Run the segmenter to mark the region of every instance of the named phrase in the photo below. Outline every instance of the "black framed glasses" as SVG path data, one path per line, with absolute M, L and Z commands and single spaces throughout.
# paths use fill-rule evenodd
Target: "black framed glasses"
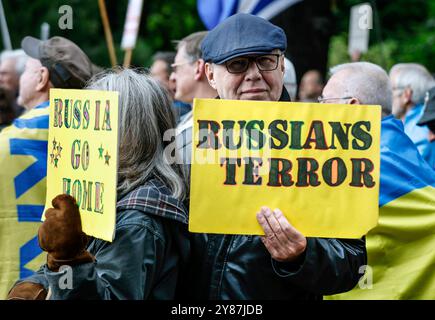
M 235 58 L 225 62 L 226 67 L 228 72 L 236 74 L 246 72 L 249 67 L 251 62 L 254 61 L 257 67 L 261 71 L 272 71 L 278 68 L 279 56 L 280 58 L 281 54 L 267 54 L 264 55 L 249 57 L 244 56 Z

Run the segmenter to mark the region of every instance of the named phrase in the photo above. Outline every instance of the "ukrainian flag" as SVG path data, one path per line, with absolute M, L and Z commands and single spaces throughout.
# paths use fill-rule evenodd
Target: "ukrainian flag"
M 435 173 L 421 157 L 416 147 L 404 132 L 402 122 L 390 116 L 382 120 L 381 135 L 381 174 L 379 207 L 379 223 L 377 227 L 370 231 L 366 238 L 368 258 L 368 267 L 364 276 L 356 287 L 351 292 L 324 298 L 334 299 L 435 299 Z
M 49 116 L 49 102 L 45 102 L 33 109 L 14 121 L 12 125 L 4 129 L 0 134 L 0 299 L 6 298 L 8 292 L 16 280 L 30 275 L 46 261 L 38 244 L 37 233 L 45 202 L 46 188 L 47 154 L 47 147 Z

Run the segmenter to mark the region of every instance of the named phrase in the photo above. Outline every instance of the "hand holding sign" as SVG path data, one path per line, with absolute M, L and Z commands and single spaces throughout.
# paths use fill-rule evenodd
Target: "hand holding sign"
M 253 214 L 262 206 L 266 205 L 280 208 L 292 226 L 306 237 L 360 238 L 377 224 L 378 213 L 380 153 L 379 148 L 381 108 L 376 106 L 292 103 L 286 102 L 246 101 L 196 99 L 194 106 L 194 123 L 192 141 L 193 146 L 190 197 L 189 228 L 190 232 L 254 235 L 263 235 L 265 230 L 258 223 Z M 266 241 L 284 257 L 291 255 L 276 242 Z M 214 201 L 204 201 L 210 195 Z
M 273 211 L 267 207 L 262 207 L 260 212 L 257 215 L 257 219 L 264 231 L 265 236 L 261 238 L 264 244 L 274 260 L 281 262 L 290 262 L 296 259 L 305 251 L 307 244 L 306 238 L 297 230 L 291 225 L 280 210 L 276 209 Z
M 87 234 L 108 241 L 112 241 L 114 236 L 116 208 L 118 120 L 118 93 L 106 91 L 65 89 L 50 89 L 50 97 L 49 140 L 47 166 L 47 184 L 46 209 L 51 206 L 50 200 L 61 194 L 68 194 L 75 198 L 80 211 L 83 231 Z

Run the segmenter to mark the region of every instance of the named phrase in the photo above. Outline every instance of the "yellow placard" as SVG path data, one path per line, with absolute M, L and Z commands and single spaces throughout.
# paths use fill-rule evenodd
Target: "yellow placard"
M 291 224 L 303 234 L 310 237 L 359 238 L 376 226 L 378 218 L 381 106 L 343 105 L 305 103 L 242 101 L 207 99 L 197 99 L 194 103 L 194 128 L 193 132 L 189 231 L 205 233 L 240 234 L 260 235 L 265 234 L 256 219 L 256 214 L 262 206 L 281 209 Z
M 48 150 L 47 171 L 47 186 L 46 209 L 52 207 L 51 202 L 54 197 L 64 193 L 72 195 L 76 200 L 80 210 L 83 231 L 87 234 L 108 241 L 112 241 L 114 237 L 116 210 L 117 167 L 118 155 L 118 92 L 114 92 L 90 90 L 50 89 L 50 108 Z

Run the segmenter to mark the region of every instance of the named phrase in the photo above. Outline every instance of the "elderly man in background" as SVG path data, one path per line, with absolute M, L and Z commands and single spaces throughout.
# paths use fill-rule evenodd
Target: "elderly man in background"
M 152 60 L 152 64 L 150 68 L 150 75 L 155 79 L 165 86 L 165 88 L 173 94 L 174 89 L 171 85 L 169 79 L 172 69 L 171 65 L 174 61 L 175 56 L 175 52 L 167 52 L 159 51 L 153 55 Z
M 324 86 L 323 79 L 321 73 L 317 70 L 308 70 L 303 76 L 300 83 L 299 90 L 299 102 L 318 102 L 317 99 L 320 95 Z
M 337 66 L 331 69 L 331 77 L 323 91 L 322 102 L 329 103 L 348 104 L 381 105 L 384 118 L 381 124 L 381 173 L 380 177 L 379 218 L 378 226 L 371 230 L 366 237 L 368 259 L 367 263 L 366 278 L 362 280 L 363 286 L 334 297 L 340 299 L 379 299 L 383 300 L 400 299 L 434 299 L 435 277 L 431 271 L 435 257 L 434 247 L 435 243 L 434 229 L 435 221 L 435 175 L 429 166 L 421 157 L 416 147 L 404 132 L 402 123 L 390 115 L 392 107 L 392 91 L 387 73 L 379 66 L 366 62 L 357 62 Z
M 392 108 L 392 99 L 391 88 L 387 75 L 383 69 L 375 64 L 364 62 L 351 63 L 340 65 L 332 68 L 331 71 L 332 76 L 329 80 L 324 89 L 322 94 L 319 98 L 319 102 L 324 103 L 360 104 L 371 105 L 380 105 L 382 108 L 382 116 L 385 117 L 391 114 Z
M 16 98 L 18 96 L 19 88 L 19 79 L 21 75 L 24 71 L 27 58 L 27 56 L 23 50 L 15 50 L 11 51 L 7 50 L 1 53 L 0 58 L 0 87 L 10 92 L 11 95 Z M 16 117 L 20 116 L 24 111 L 24 107 L 19 105 L 14 99 L 13 104 L 13 110 Z
M 208 31 L 200 31 L 192 34 L 180 40 L 177 44 L 177 52 L 174 63 L 172 66 L 173 69 L 170 78 L 175 84 L 175 99 L 179 100 L 185 103 L 193 104 L 193 98 L 215 98 L 217 94 L 216 90 L 209 85 L 205 74 L 204 61 L 202 58 L 201 44 Z M 181 158 L 185 166 L 187 176 L 189 171 L 189 165 L 191 162 L 191 144 L 192 142 L 191 135 L 193 123 L 193 113 L 191 110 L 182 118 L 176 129 L 177 148 Z
M 47 159 L 49 100 L 49 88 L 81 89 L 91 76 L 94 69 L 91 62 L 84 52 L 74 43 L 62 37 L 54 37 L 44 42 L 32 37 L 25 37 L 22 42 L 22 47 L 28 56 L 24 71 L 20 78 L 18 103 L 26 108 L 27 112 L 17 119 L 0 133 L 0 201 L 0 298 L 4 298 L 8 290 L 17 279 L 31 275 L 35 264 L 41 264 L 43 260 L 36 236 L 45 203 L 46 189 L 45 183 Z
M 152 64 L 150 68 L 150 74 L 153 78 L 157 80 L 166 88 L 170 95 L 172 99 L 174 99 L 175 89 L 175 82 L 170 80 L 170 76 L 172 72 L 172 65 L 174 61 L 176 53 L 174 52 L 162 51 L 156 53 L 152 58 Z M 173 102 L 177 124 L 183 116 L 191 110 L 191 105 L 175 99 Z
M 429 130 L 428 136 L 429 144 L 424 153 L 423 152 L 423 157 L 435 171 L 435 87 L 434 87 L 426 93 L 425 101 L 424 106 L 424 112 L 421 118 L 417 124 L 419 126 L 427 126 Z
M 435 82 L 433 77 L 424 66 L 414 63 L 401 63 L 393 66 L 389 73 L 390 80 L 393 92 L 393 113 L 396 118 L 403 120 L 405 132 L 416 145 L 420 153 L 424 153 L 429 144 L 428 135 L 428 128 L 425 126 L 416 126 L 423 113 L 423 105 L 426 92 L 430 89 L 435 86 Z
M 283 81 L 284 79 L 284 86 L 289 94 L 291 101 L 296 101 L 297 89 L 297 79 L 295 69 L 293 64 L 289 59 L 285 58 L 284 59 L 285 69 L 284 76 Z
M 257 215 L 257 220 L 265 233 L 265 237 L 236 235 L 198 234 L 193 235 L 192 279 L 190 289 L 195 298 L 210 299 L 321 299 L 322 295 L 342 292 L 352 289 L 359 279 L 359 267 L 366 264 L 365 240 L 306 238 L 288 221 L 280 210 L 274 210 L 264 207 Z M 216 89 L 221 99 L 271 101 L 289 101 L 289 94 L 283 86 L 284 68 L 284 53 L 287 42 L 284 30 L 261 18 L 247 14 L 237 14 L 222 22 L 207 35 L 201 45 L 207 78 L 211 86 Z

